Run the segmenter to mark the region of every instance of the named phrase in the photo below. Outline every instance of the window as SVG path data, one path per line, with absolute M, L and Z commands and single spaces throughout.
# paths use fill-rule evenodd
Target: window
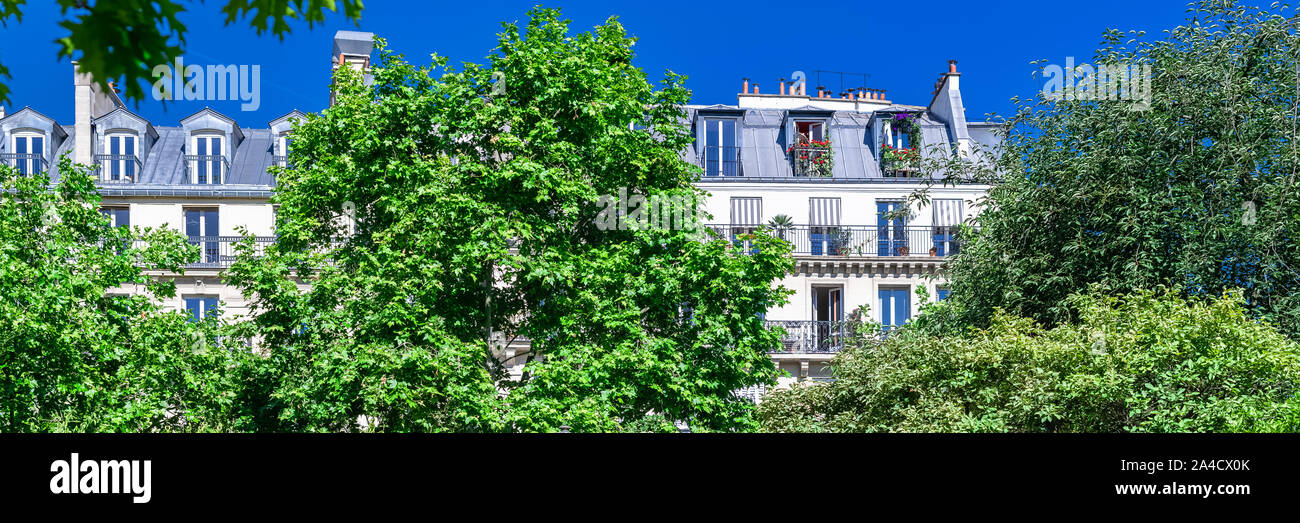
M 276 150 L 276 154 L 273 155 L 273 164 L 280 167 L 287 167 L 287 157 L 292 140 L 288 133 L 282 133 L 277 137 Z
M 184 298 L 186 310 L 189 314 L 191 322 L 199 322 L 206 318 L 218 315 L 218 298 L 214 296 L 188 296 Z
M 805 143 L 811 141 L 824 141 L 824 123 L 817 121 L 795 121 L 797 137 L 796 143 Z
M 108 217 L 112 226 L 115 227 L 130 227 L 129 212 L 129 207 L 106 207 L 101 209 L 101 213 Z
M 886 331 L 894 329 L 903 325 L 910 319 L 911 310 L 910 299 L 910 289 L 906 287 L 896 288 L 883 287 L 878 290 L 881 314 L 881 322 Z
M 877 233 L 878 245 L 877 256 L 905 256 L 909 254 L 908 236 L 906 225 L 906 218 L 896 215 L 905 208 L 905 203 L 900 201 L 879 201 L 877 203 L 878 215 Z
M 962 207 L 963 201 L 959 199 L 935 199 L 933 203 L 933 221 L 934 227 L 933 238 L 936 256 L 950 256 L 958 254 L 960 247 L 955 236 L 958 226 L 961 222 L 963 217 Z
M 114 134 L 107 137 L 107 146 L 109 154 L 105 161 L 104 180 L 132 180 L 136 177 L 137 143 L 137 137 L 129 134 Z
M 184 210 L 185 217 L 185 233 L 189 238 L 189 243 L 203 246 L 199 264 L 216 264 L 220 262 L 220 245 L 218 211 L 213 208 L 188 208 Z
M 810 215 L 809 224 L 810 254 L 815 256 L 822 255 L 835 255 L 848 254 L 852 248 L 852 236 L 849 230 L 841 229 L 841 203 L 840 198 L 815 198 L 809 198 Z
M 835 352 L 840 349 L 845 332 L 844 315 L 843 287 L 838 285 L 832 286 L 812 286 L 813 321 L 815 342 L 815 352 Z
M 13 138 L 14 166 L 22 175 L 30 175 L 44 171 L 45 143 L 44 135 L 26 132 L 16 134 Z
M 191 183 L 200 184 L 221 184 L 224 173 L 224 141 L 223 136 L 203 135 L 193 137 L 192 148 L 194 153 L 190 155 Z
M 705 128 L 704 137 L 703 165 L 706 176 L 740 176 L 739 150 L 737 136 L 737 120 L 733 118 L 708 118 L 703 120 Z
M 731 202 L 731 238 L 734 244 L 739 247 L 749 251 L 752 247 L 746 245 L 748 241 L 746 237 L 754 232 L 762 223 L 762 197 L 732 197 Z

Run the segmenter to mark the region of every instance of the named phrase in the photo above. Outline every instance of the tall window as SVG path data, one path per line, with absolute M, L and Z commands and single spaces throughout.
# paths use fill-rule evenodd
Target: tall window
M 222 136 L 201 135 L 193 138 L 193 153 L 191 161 L 192 176 L 191 183 L 200 184 L 221 184 L 223 176 L 224 141 Z
M 185 233 L 189 238 L 189 243 L 203 246 L 200 260 L 200 264 L 216 264 L 220 262 L 220 245 L 218 211 L 213 208 L 186 208 L 185 213 Z
M 218 311 L 218 298 L 213 296 L 188 296 L 184 298 L 186 309 L 190 317 L 190 321 L 197 322 L 209 317 L 217 315 Z
M 703 153 L 703 162 L 706 176 L 736 176 L 740 175 L 739 162 L 739 150 L 737 138 L 737 120 L 732 118 L 710 118 L 704 120 L 705 130 L 705 149 Z
M 909 254 L 909 244 L 906 225 L 906 219 L 901 211 L 907 207 L 903 201 L 877 201 L 877 208 L 878 218 L 877 222 L 878 256 L 904 256 Z
M 887 332 L 903 325 L 910 319 L 911 309 L 910 288 L 904 287 L 881 287 L 879 291 L 879 306 L 881 313 L 881 322 Z
M 115 134 L 107 137 L 109 155 L 104 176 L 106 180 L 134 180 L 136 173 L 137 136 L 128 134 Z
M 14 136 L 12 149 L 15 154 L 14 165 L 21 175 L 29 175 L 38 173 L 43 170 L 43 162 L 45 155 L 45 139 L 43 135 L 32 133 L 19 133 Z

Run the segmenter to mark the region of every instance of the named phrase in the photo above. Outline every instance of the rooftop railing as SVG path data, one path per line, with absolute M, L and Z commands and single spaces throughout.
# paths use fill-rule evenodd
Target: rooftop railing
M 223 155 L 185 155 L 189 182 L 202 185 L 224 183 L 225 177 L 229 170 L 229 163 Z
M 698 164 L 704 169 L 703 178 L 725 177 L 738 177 L 743 176 L 741 168 L 740 154 L 741 148 L 733 146 L 708 146 L 703 148 L 698 157 Z
M 141 171 L 142 165 L 138 158 L 133 155 L 114 155 L 103 154 L 93 156 L 100 176 L 98 181 L 103 184 L 131 184 L 136 182 Z
M 17 153 L 0 153 L 0 160 L 6 165 L 16 168 L 20 174 L 26 175 L 37 174 L 46 170 L 44 157 L 39 154 Z

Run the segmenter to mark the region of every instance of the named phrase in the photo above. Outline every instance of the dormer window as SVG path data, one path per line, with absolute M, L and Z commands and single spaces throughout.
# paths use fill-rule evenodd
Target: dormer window
M 119 132 L 110 134 L 106 138 L 106 147 L 108 154 L 100 157 L 104 181 L 117 181 L 130 182 L 135 180 L 138 173 L 138 137 L 133 134 Z
M 705 171 L 705 176 L 740 176 L 740 171 L 737 120 L 733 118 L 706 118 L 702 120 L 704 127 L 704 148 L 701 152 L 701 164 Z
M 190 183 L 197 184 L 221 184 L 226 171 L 225 146 L 224 136 L 212 134 L 199 134 L 192 137 L 191 150 L 193 154 L 187 156 L 190 172 Z
M 287 167 L 287 157 L 292 140 L 288 133 L 281 133 L 276 140 L 276 152 L 273 156 L 273 164 L 280 167 Z
M 793 175 L 797 177 L 833 177 L 833 154 L 830 142 L 826 134 L 826 119 L 806 120 L 794 119 L 793 127 L 788 129 L 794 133 L 793 142 L 786 151 L 791 160 Z
M 46 141 L 44 135 L 33 132 L 20 132 L 14 134 L 12 141 L 13 165 L 22 175 L 31 175 L 44 171 L 44 159 L 46 155 L 45 146 Z
M 824 123 L 816 121 L 796 121 L 795 125 L 798 136 L 798 143 L 807 143 L 811 141 L 824 141 Z

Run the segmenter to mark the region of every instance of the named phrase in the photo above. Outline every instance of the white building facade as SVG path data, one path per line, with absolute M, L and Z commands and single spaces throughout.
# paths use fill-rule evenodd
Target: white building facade
M 771 356 L 791 376 L 782 381 L 831 378 L 826 364 L 842 347 L 847 322 L 852 315 L 882 323 L 887 329 L 903 324 L 920 313 L 922 295 L 934 302 L 947 296 L 943 264 L 961 250 L 955 227 L 974 218 L 988 185 L 956 182 L 925 185 L 919 158 L 943 154 L 964 155 L 997 147 L 996 124 L 966 121 L 955 60 L 938 80 L 929 105 L 898 105 L 886 99 L 885 91 L 852 87 L 834 95 L 821 86 L 809 95 L 807 86 L 781 84 L 777 93 L 763 94 L 746 79 L 736 105 L 689 106 L 689 116 L 696 134 L 695 148 L 689 154 L 704 171 L 698 186 L 709 193 L 705 206 L 714 230 L 733 238 L 764 224 L 791 242 L 797 268 L 780 282 L 794 293 L 788 303 L 767 312 L 768 325 L 784 327 L 788 334 L 783 348 Z M 908 195 L 928 186 L 929 204 L 909 203 Z
M 783 348 L 770 356 L 790 377 L 784 381 L 830 378 L 825 364 L 841 349 L 845 323 L 854 312 L 889 326 L 901 325 L 919 313 L 918 287 L 933 301 L 946 295 L 942 264 L 961 251 L 954 227 L 978 214 L 977 202 L 989 187 L 975 184 L 936 185 L 930 188 L 931 205 L 908 204 L 908 195 L 921 187 L 920 174 L 903 162 L 883 160 L 889 147 L 901 152 L 918 147 L 963 155 L 976 146 L 996 146 L 994 124 L 966 121 L 954 62 L 936 85 L 932 100 L 926 106 L 893 104 L 880 89 L 852 88 L 833 96 L 821 86 L 812 95 L 802 86 L 782 84 L 776 94 L 762 94 L 746 81 L 735 105 L 688 106 L 688 117 L 698 139 L 686 156 L 703 170 L 698 186 L 708 192 L 705 205 L 711 228 L 733 238 L 762 225 L 780 222 L 779 232 L 793 244 L 796 269 L 779 283 L 794 291 L 789 303 L 769 311 L 765 320 L 789 332 Z M 48 171 L 57 182 L 56 158 L 66 154 L 79 163 L 96 166 L 104 212 L 118 225 L 173 228 L 201 247 L 201 258 L 180 274 L 161 272 L 153 276 L 177 282 L 177 296 L 163 305 L 186 310 L 197 319 L 218 310 L 231 317 L 249 312 L 240 290 L 223 284 L 222 272 L 232 264 L 241 228 L 265 244 L 275 241 L 274 177 L 269 168 L 285 164 L 293 121 L 304 116 L 295 110 L 260 127 L 244 127 L 233 118 L 206 107 L 171 126 L 157 126 L 128 110 L 114 92 L 103 92 L 86 76 L 76 74 L 75 123 L 67 127 L 30 108 L 0 115 L 0 160 L 25 172 Z M 334 68 L 346 64 L 364 71 L 373 57 L 372 33 L 339 31 L 330 57 Z

